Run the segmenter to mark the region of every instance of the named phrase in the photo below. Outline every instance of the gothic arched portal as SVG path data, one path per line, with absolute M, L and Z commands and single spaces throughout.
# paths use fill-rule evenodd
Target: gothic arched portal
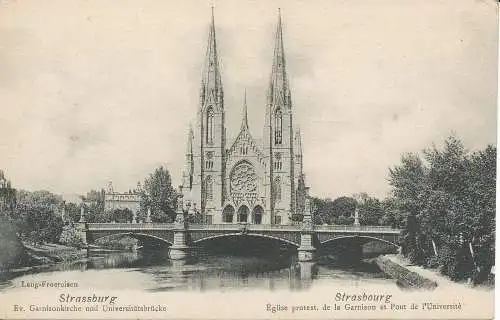
M 260 224 L 262 223 L 263 209 L 260 205 L 258 205 L 253 209 L 252 214 L 252 222 L 255 224 Z
M 248 219 L 249 211 L 248 207 L 246 205 L 242 205 L 238 210 L 237 219 L 238 222 L 247 222 Z
M 223 222 L 228 223 L 232 223 L 233 221 L 234 211 L 235 213 L 234 207 L 231 205 L 227 205 L 224 209 L 222 214 L 223 216 L 222 218 Z

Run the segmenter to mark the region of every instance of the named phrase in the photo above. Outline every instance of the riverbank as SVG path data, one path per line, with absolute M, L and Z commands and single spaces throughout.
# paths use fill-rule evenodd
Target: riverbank
M 397 284 L 403 288 L 412 289 L 422 289 L 433 290 L 438 286 L 437 282 L 427 278 L 419 273 L 409 269 L 409 268 L 399 261 L 394 258 L 395 255 L 384 255 L 376 258 L 375 261 L 379 268 L 385 273 L 393 278 L 397 280 Z
M 86 256 L 86 249 L 76 249 L 78 248 L 57 244 L 49 243 L 38 245 L 32 245 L 27 243 L 23 243 L 27 254 L 33 259 L 41 264 L 49 264 L 70 261 L 80 259 Z
M 0 280 L 5 281 L 17 277 L 25 275 L 49 270 L 55 266 L 62 265 L 68 265 L 88 260 L 88 252 L 86 248 L 80 249 L 63 245 L 48 243 L 39 245 L 35 245 L 23 242 L 24 251 L 23 254 L 27 257 L 23 264 L 9 268 L 0 269 Z M 93 247 L 88 249 L 94 253 L 109 253 L 122 252 L 123 250 L 108 249 L 97 247 Z
M 437 287 L 448 290 L 461 290 L 465 289 L 484 290 L 486 291 L 494 289 L 492 287 L 484 285 L 472 286 L 466 282 L 456 282 L 451 280 L 447 277 L 439 273 L 439 271 L 434 269 L 427 269 L 417 265 L 412 264 L 408 259 L 400 255 L 394 254 L 390 254 L 381 256 L 377 259 L 377 263 L 382 270 L 383 265 L 382 261 L 386 261 L 385 265 L 392 263 L 404 269 L 409 273 L 413 274 L 417 274 L 419 278 L 426 279 L 427 286 L 434 282 Z M 399 280 L 398 276 L 394 277 Z
M 47 269 L 56 264 L 61 263 L 65 263 L 79 261 L 86 258 L 87 253 L 85 249 L 79 249 L 58 244 L 46 244 L 36 245 L 23 242 L 22 243 L 24 250 L 23 255 L 26 257 L 22 264 L 8 268 L 0 269 L 0 279 L 4 280 L 26 274 Z

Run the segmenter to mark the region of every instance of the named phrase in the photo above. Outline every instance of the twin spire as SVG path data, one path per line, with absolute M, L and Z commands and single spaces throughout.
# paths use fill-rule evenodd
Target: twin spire
M 221 76 L 217 52 L 215 28 L 213 6 L 212 8 L 211 25 L 210 25 L 207 50 L 200 93 L 201 104 L 202 106 L 206 104 L 206 102 L 217 103 L 222 103 L 223 95 Z
M 278 22 L 275 35 L 275 44 L 273 56 L 272 72 L 271 73 L 267 99 L 268 105 L 276 105 L 290 108 L 291 106 L 290 90 L 289 89 L 286 71 L 286 64 L 284 50 L 282 30 L 281 14 L 279 9 L 278 14 Z
M 284 108 L 291 108 L 291 103 L 290 92 L 287 79 L 283 40 L 282 30 L 281 13 L 278 9 L 278 21 L 275 36 L 275 43 L 270 81 L 267 97 L 267 105 L 280 106 Z M 217 53 L 214 14 L 214 8 L 212 7 L 211 23 L 210 25 L 207 50 L 200 94 L 201 106 L 205 106 L 209 103 L 223 103 L 223 93 L 221 75 Z M 246 89 L 245 91 L 243 110 L 243 115 L 241 128 L 248 128 L 247 104 L 246 99 Z

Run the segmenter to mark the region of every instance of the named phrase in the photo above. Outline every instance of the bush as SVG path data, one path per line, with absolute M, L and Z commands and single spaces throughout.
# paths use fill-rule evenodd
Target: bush
M 0 219 L 0 269 L 6 269 L 23 265 L 27 258 L 23 244 L 21 242 L 17 236 L 14 226 L 10 222 Z
M 59 239 L 59 243 L 80 249 L 84 246 L 84 242 L 80 234 L 76 228 L 74 226 L 70 225 L 65 225 L 67 226 L 64 226 Z
M 127 236 L 118 238 L 107 237 L 96 240 L 96 244 L 101 247 L 103 248 L 115 250 L 131 250 L 138 244 L 138 240 Z

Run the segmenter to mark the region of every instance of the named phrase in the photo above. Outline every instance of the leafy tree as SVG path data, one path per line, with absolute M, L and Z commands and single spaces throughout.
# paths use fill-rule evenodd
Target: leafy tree
M 414 262 L 423 263 L 424 258 L 422 254 L 420 241 L 422 232 L 421 232 L 418 214 L 422 211 L 423 201 L 425 197 L 427 169 L 420 157 L 416 154 L 408 153 L 401 156 L 401 164 L 389 169 L 389 182 L 392 187 L 392 198 L 393 212 L 398 212 L 404 222 L 401 236 L 402 240 L 403 253 L 408 256 Z
M 365 193 L 362 193 L 355 195 L 356 203 L 358 210 L 359 216 L 359 220 L 361 225 L 380 225 L 382 217 L 384 213 L 380 200 L 374 197 L 370 197 Z
M 112 211 L 111 216 L 112 221 L 113 221 L 121 223 L 125 223 L 130 222 L 133 218 L 133 214 L 131 210 L 127 208 L 123 209 L 114 209 L 116 210 Z
M 3 171 L 4 170 L 0 170 L 0 216 L 11 217 L 13 213 L 15 207 L 16 199 L 16 189 L 12 188 L 10 180 L 7 180 Z
M 399 206 L 396 200 L 391 197 L 387 197 L 389 198 L 384 199 L 381 203 L 383 214 L 380 220 L 380 224 L 384 226 L 390 226 L 393 228 L 403 228 L 405 221 L 405 216 L 403 212 L 399 210 Z
M 72 224 L 68 224 L 63 227 L 59 240 L 59 243 L 69 246 L 75 247 L 79 249 L 83 247 L 84 243 L 82 238 L 80 234 L 77 230 Z
M 321 224 L 325 223 L 330 224 L 351 224 L 354 220 L 352 217 L 354 214 L 356 203 L 355 199 L 348 197 L 342 196 L 332 201 L 330 198 L 322 199 L 314 197 L 312 199 L 313 204 L 317 209 L 315 216 L 315 224 Z
M 496 170 L 496 148 L 490 145 L 484 150 L 472 153 L 466 150 L 459 139 L 452 136 L 445 140 L 444 147 L 440 149 L 434 146 L 423 151 L 424 161 L 417 155 L 412 154 L 404 155 L 400 165 L 390 169 L 389 182 L 393 188 L 391 198 L 385 202 L 390 211 L 382 218 L 403 227 L 402 242 L 404 253 L 417 263 L 433 266 L 439 266 L 443 273 L 457 280 L 473 276 L 475 282 L 483 281 L 487 276 L 494 261 L 495 205 Z
M 63 206 L 64 206 L 65 213 L 65 217 L 64 218 L 66 223 L 78 222 L 80 218 L 80 206 L 74 203 L 70 202 L 64 202 Z
M 351 197 L 342 196 L 342 197 L 337 198 L 332 202 L 331 209 L 332 210 L 331 215 L 333 219 L 329 220 L 335 224 L 344 225 L 353 224 L 354 220 L 353 216 L 355 212 L 356 206 L 356 200 Z
M 21 190 L 18 194 L 16 206 L 17 217 L 20 222 L 20 231 L 21 237 L 36 243 L 48 242 L 57 243 L 62 230 L 63 224 L 60 214 L 59 209 L 62 203 L 62 197 L 53 194 L 47 191 L 40 191 L 30 192 Z
M 89 191 L 83 199 L 86 207 L 86 220 L 89 222 L 110 222 L 110 213 L 105 213 L 104 207 L 105 205 L 105 193 L 104 188 L 100 190 L 93 190 Z M 79 212 L 78 214 L 78 220 L 79 218 Z
M 332 201 L 329 199 L 323 199 L 316 197 L 311 197 L 311 202 L 314 208 L 316 208 L 316 211 L 314 215 L 314 223 L 319 225 L 320 224 L 324 224 L 329 222 L 329 217 L 328 219 L 329 214 L 327 209 L 325 208 L 327 203 Z
M 9 220 L 5 217 L 0 217 L 0 270 L 4 270 L 10 268 L 17 267 L 22 265 L 28 260 L 28 256 L 25 252 L 24 246 L 17 235 L 17 229 L 12 220 Z
M 171 177 L 167 169 L 162 166 L 155 169 L 144 181 L 144 187 L 141 193 L 141 205 L 142 217 L 147 208 L 151 208 L 151 217 L 153 221 L 162 222 L 172 222 L 175 217 L 175 211 L 178 194 L 172 186 Z

